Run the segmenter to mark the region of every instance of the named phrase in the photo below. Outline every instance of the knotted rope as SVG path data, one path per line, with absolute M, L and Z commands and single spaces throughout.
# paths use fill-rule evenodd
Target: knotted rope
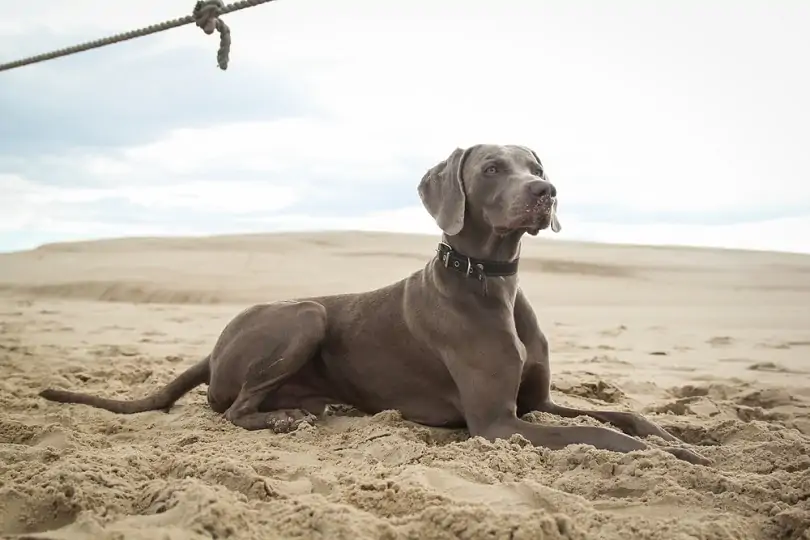
M 158 24 L 69 47 L 7 63 L 0 64 L 0 72 L 9 70 L 57 58 L 156 33 L 194 23 L 207 34 L 212 34 L 216 29 L 220 34 L 220 46 L 217 53 L 217 60 L 219 68 L 225 71 L 228 66 L 231 42 L 230 28 L 219 18 L 223 15 L 272 1 L 274 0 L 241 0 L 225 6 L 221 0 L 200 0 L 195 5 L 192 15 L 162 22 Z
M 200 27 L 208 36 L 216 30 L 220 33 L 220 46 L 217 53 L 217 59 L 218 65 L 222 70 L 226 70 L 228 65 L 231 41 L 229 27 L 218 17 L 224 7 L 222 0 L 201 0 L 196 3 L 193 13 L 196 26 Z

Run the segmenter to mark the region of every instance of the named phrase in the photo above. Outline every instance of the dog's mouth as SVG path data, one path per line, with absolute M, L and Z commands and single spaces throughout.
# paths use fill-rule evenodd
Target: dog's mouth
M 542 197 L 522 206 L 518 212 L 508 229 L 513 230 L 523 229 L 531 235 L 537 235 L 540 231 L 550 227 L 556 232 L 558 232 L 558 223 L 556 219 L 556 208 L 557 202 L 556 198 L 550 197 Z
M 540 231 L 549 228 L 554 232 L 560 232 L 561 228 L 556 215 L 557 203 L 557 197 L 542 197 L 528 202 L 522 202 L 513 206 L 512 210 L 499 225 L 492 222 L 494 231 L 498 236 L 503 236 L 520 231 L 536 236 Z

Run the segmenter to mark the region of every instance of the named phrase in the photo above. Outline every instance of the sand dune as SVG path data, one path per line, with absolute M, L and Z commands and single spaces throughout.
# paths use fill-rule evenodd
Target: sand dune
M 49 245 L 0 258 L 0 537 L 61 539 L 346 538 L 583 539 L 810 539 L 810 256 L 701 249 L 599 245 L 530 239 L 522 250 L 521 281 L 551 342 L 555 397 L 562 403 L 643 411 L 715 461 L 712 467 L 692 466 L 656 450 L 626 456 L 582 446 L 554 452 L 530 447 L 520 438 L 490 444 L 460 431 L 425 428 L 405 421 L 393 410 L 369 417 L 348 410 L 286 435 L 241 431 L 207 409 L 204 386 L 184 397 L 171 411 L 119 416 L 92 408 L 46 403 L 35 395 L 45 385 L 87 390 L 110 396 L 140 396 L 161 385 L 208 352 L 223 325 L 247 304 L 299 296 L 362 290 L 390 283 L 421 267 L 433 254 L 437 238 L 376 233 L 314 233 L 197 238 L 129 239 Z M 534 414 L 532 420 L 556 424 L 597 423 Z

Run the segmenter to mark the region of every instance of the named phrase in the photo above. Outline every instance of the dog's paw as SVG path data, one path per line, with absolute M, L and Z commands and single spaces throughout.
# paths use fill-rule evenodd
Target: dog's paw
M 680 459 L 696 465 L 708 466 L 713 464 L 713 461 L 685 448 L 675 447 L 670 447 L 664 449 L 664 450 Z
M 304 421 L 311 424 L 315 422 L 316 418 L 314 415 L 302 410 L 281 410 L 272 412 L 267 414 L 266 421 L 267 428 L 277 434 L 286 433 L 293 431 Z

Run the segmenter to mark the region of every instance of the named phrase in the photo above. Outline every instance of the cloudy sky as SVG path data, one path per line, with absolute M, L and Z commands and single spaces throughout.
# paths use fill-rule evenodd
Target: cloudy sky
M 483 142 L 526 144 L 537 151 L 560 193 L 561 238 L 622 242 L 694 244 L 810 252 L 810 69 L 810 2 L 796 1 L 498 0 L 281 0 L 226 16 L 234 37 L 229 70 L 222 73 L 214 63 L 219 40 L 192 26 L 0 74 L 0 250 L 24 249 L 49 241 L 129 235 L 199 234 L 335 228 L 436 232 L 415 191 L 422 173 L 457 147 Z M 134 3 L 105 0 L 0 0 L 0 63 L 186 15 L 194 5 L 192 0 L 140 0 Z

